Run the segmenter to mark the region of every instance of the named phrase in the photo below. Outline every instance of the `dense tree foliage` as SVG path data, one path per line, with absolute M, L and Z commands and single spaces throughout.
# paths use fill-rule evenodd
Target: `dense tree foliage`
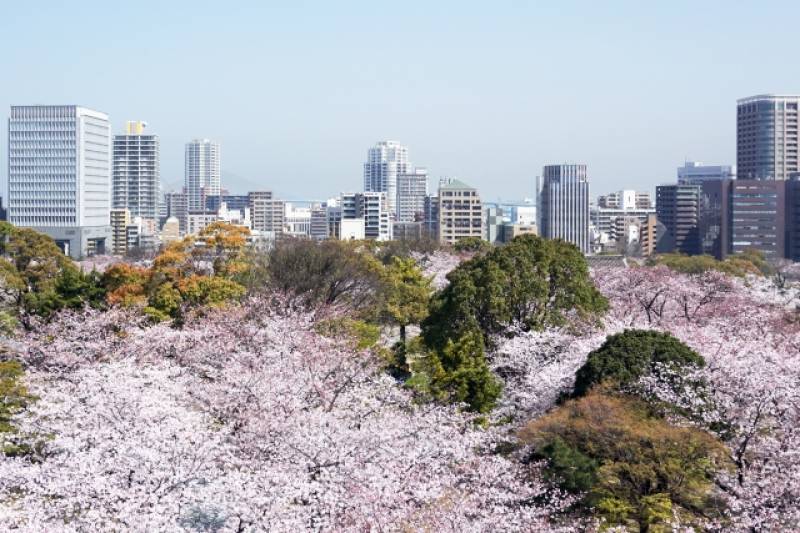
M 568 316 L 584 317 L 601 313 L 607 309 L 607 302 L 592 283 L 584 257 L 575 246 L 560 240 L 546 240 L 530 234 L 516 238 L 510 243 L 463 263 L 448 275 L 449 285 L 433 298 L 429 317 L 423 322 L 423 334 L 428 346 L 438 347 L 468 331 L 477 330 L 488 340 L 490 336 L 501 332 L 513 324 L 518 324 L 528 329 L 539 329 L 549 325 L 564 324 Z
M 564 324 L 569 316 L 578 319 L 596 316 L 607 308 L 607 302 L 593 285 L 585 259 L 576 247 L 562 241 L 548 241 L 535 236 L 527 235 L 516 238 L 510 243 L 464 262 L 448 275 L 449 284 L 432 297 L 429 316 L 422 322 L 422 336 L 427 349 L 426 364 L 417 370 L 427 373 L 427 380 L 434 390 L 449 390 L 453 397 L 467 402 L 472 409 L 484 412 L 492 408 L 500 392 L 500 383 L 486 368 L 483 346 L 491 347 L 491 338 L 515 325 L 528 329 L 539 329 L 547 326 Z M 476 340 L 482 345 L 480 350 L 472 345 Z
M 374 256 L 363 249 L 359 249 L 357 244 L 332 240 L 319 243 L 315 241 L 303 239 L 287 239 L 277 243 L 270 253 L 268 260 L 271 286 L 280 291 L 292 295 L 309 308 L 320 305 L 339 305 L 361 311 L 374 307 L 376 294 L 381 283 L 381 264 Z
M 529 424 L 522 432 L 521 440 L 532 445 L 536 455 L 549 460 L 548 473 L 564 490 L 585 493 L 584 506 L 595 509 L 608 525 L 623 526 L 632 531 L 671 531 L 673 519 L 677 516 L 683 524 L 701 524 L 703 520 L 722 516 L 722 505 L 715 495 L 713 482 L 718 472 L 729 467 L 728 453 L 723 444 L 711 435 L 698 429 L 675 427 L 652 415 L 645 402 L 622 396 L 610 396 L 596 391 L 576 400 L 571 400 L 551 413 Z
M 486 241 L 479 237 L 466 237 L 457 240 L 453 246 L 454 250 L 458 252 L 484 252 L 490 249 L 491 245 Z
M 251 266 L 247 259 L 246 238 L 249 232 L 246 228 L 220 223 L 214 223 L 205 228 L 196 239 L 189 237 L 166 246 L 147 268 L 123 263 L 113 265 L 103 273 L 103 283 L 108 292 L 107 299 L 110 304 L 143 307 L 143 311 L 155 321 L 178 319 L 179 323 L 187 309 L 219 305 L 243 297 L 247 289 L 238 281 L 248 277 Z
M 0 285 L 5 301 L 11 307 L 3 311 L 5 317 L 17 316 L 26 328 L 31 328 L 34 316 L 49 318 L 57 311 L 64 308 L 78 309 L 86 305 L 102 305 L 105 290 L 100 286 L 99 276 L 96 272 L 84 273 L 59 249 L 51 238 L 32 229 L 15 227 L 6 222 L 0 222 Z
M 594 386 L 602 382 L 612 383 L 617 387 L 623 387 L 633 384 L 643 376 L 655 372 L 664 367 L 676 370 L 686 367 L 700 367 L 704 365 L 704 360 L 700 355 L 670 334 L 651 330 L 627 330 L 621 333 L 609 336 L 600 348 L 589 353 L 586 363 L 576 373 L 574 396 L 583 396 Z
M 22 381 L 24 373 L 21 364 L 17 361 L 10 361 L 0 361 L 0 455 L 14 456 L 27 454 L 31 447 L 23 440 L 18 437 L 19 430 L 12 420 L 36 398 L 28 392 L 28 390 Z
M 440 350 L 427 352 L 416 356 L 410 366 L 414 374 L 407 384 L 413 388 L 440 401 L 466 403 L 472 411 L 486 413 L 493 408 L 502 391 L 502 384 L 492 373 L 485 356 L 484 344 L 478 331 L 471 331 L 454 340 L 448 340 L 446 345 Z
M 431 280 L 423 275 L 412 258 L 393 257 L 384 270 L 381 291 L 380 315 L 383 321 L 397 325 L 400 331 L 400 342 L 406 344 L 406 327 L 411 324 L 418 324 L 427 316 L 429 299 L 432 291 Z
M 720 261 L 709 255 L 664 254 L 655 256 L 649 259 L 649 265 L 664 265 L 675 271 L 688 274 L 700 274 L 712 271 L 716 271 L 739 277 L 743 277 L 750 274 L 761 275 L 772 275 L 774 269 L 766 260 L 762 253 L 756 250 L 746 250 L 741 253 L 729 256 Z

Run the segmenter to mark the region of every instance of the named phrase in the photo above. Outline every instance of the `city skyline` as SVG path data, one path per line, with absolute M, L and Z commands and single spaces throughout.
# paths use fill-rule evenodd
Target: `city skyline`
M 650 190 L 671 178 L 677 165 L 688 159 L 721 165 L 735 164 L 736 99 L 754 94 L 799 92 L 800 73 L 781 67 L 781 55 L 768 52 L 793 44 L 788 30 L 800 7 L 785 2 L 779 21 L 757 8 L 714 3 L 699 8 L 686 2 L 648 8 L 618 2 L 617 8 L 574 2 L 555 9 L 518 3 L 500 5 L 490 13 L 467 5 L 454 9 L 411 2 L 392 16 L 360 4 L 344 7 L 312 3 L 299 7 L 261 7 L 246 2 L 221 14 L 208 6 L 192 6 L 192 26 L 183 24 L 186 4 L 115 6 L 89 2 L 75 6 L 53 6 L 47 18 L 22 5 L 8 7 L 0 25 L 0 38 L 16 51 L 0 60 L 6 82 L 0 88 L 0 106 L 73 103 L 108 112 L 116 135 L 127 120 L 146 119 L 161 137 L 162 181 L 167 189 L 183 182 L 183 144 L 197 137 L 217 140 L 225 150 L 222 184 L 234 192 L 268 188 L 285 198 L 327 197 L 360 185 L 364 148 L 381 139 L 394 139 L 413 150 L 414 160 L 424 163 L 433 179 L 453 175 L 484 191 L 485 200 L 531 198 L 538 169 L 553 161 L 585 161 L 597 192 L 624 187 Z M 12 45 L 26 40 L 23 30 L 34 22 L 42 39 L 23 48 Z M 94 23 L 92 34 L 71 31 L 83 19 Z M 93 69 L 97 61 L 106 65 L 102 77 Z M 6 168 L 1 169 L 0 182 L 5 190 Z M 156 11 L 157 24 L 148 18 Z

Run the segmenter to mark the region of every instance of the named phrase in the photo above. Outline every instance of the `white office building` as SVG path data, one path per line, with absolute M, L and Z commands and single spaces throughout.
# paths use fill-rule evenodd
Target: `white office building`
M 159 166 L 159 136 L 145 134 L 146 123 L 138 121 L 134 122 L 128 121 L 125 134 L 113 136 L 112 207 L 116 209 L 128 209 L 131 217 L 140 217 L 150 220 L 158 220 L 159 214 L 160 173 Z
M 384 193 L 376 192 L 365 192 L 363 193 L 342 193 L 340 200 L 341 213 L 340 218 L 341 228 L 346 224 L 345 220 L 354 219 L 362 219 L 364 223 L 364 238 L 381 241 L 391 240 L 393 235 L 388 209 L 387 197 Z
M 185 191 L 187 195 L 188 211 L 200 211 L 205 210 L 207 197 L 220 195 L 221 181 L 220 158 L 220 145 L 207 139 L 196 139 L 186 144 L 185 155 Z
M 393 141 L 381 141 L 368 150 L 368 158 L 364 165 L 364 192 L 383 192 L 386 196 L 390 216 L 395 218 L 397 211 L 397 185 L 398 175 L 407 174 L 411 168 L 408 159 L 408 147 Z
M 8 217 L 10 222 L 17 226 L 33 228 L 52 237 L 65 253 L 75 258 L 87 255 L 106 253 L 106 249 L 111 247 L 110 211 L 111 205 L 111 136 L 108 116 L 104 113 L 75 105 L 43 106 L 12 106 L 8 126 Z
M 284 225 L 284 231 L 290 235 L 299 236 L 311 236 L 311 229 L 312 209 L 309 207 L 303 207 L 295 205 L 290 202 L 285 202 Z
M 398 174 L 397 179 L 397 210 L 395 220 L 401 223 L 421 221 L 424 215 L 425 205 L 425 199 L 428 193 L 428 174 L 426 169 L 422 168 L 415 168 L 406 173 Z
M 736 165 L 706 165 L 701 162 L 691 161 L 687 161 L 683 166 L 677 168 L 677 174 L 678 184 L 685 185 L 701 185 L 707 181 L 726 179 L 736 179 Z

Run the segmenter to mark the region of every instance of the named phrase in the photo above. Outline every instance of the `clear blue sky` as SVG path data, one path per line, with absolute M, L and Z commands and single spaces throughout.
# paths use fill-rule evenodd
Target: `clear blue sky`
M 6 119 L 9 105 L 78 103 L 110 113 L 115 132 L 129 119 L 145 119 L 161 138 L 162 180 L 166 185 L 183 183 L 183 144 L 194 136 L 215 139 L 222 144 L 223 185 L 235 192 L 268 187 L 288 198 L 320 198 L 361 187 L 362 164 L 368 147 L 377 140 L 390 139 L 409 145 L 411 162 L 429 168 L 432 176 L 453 175 L 479 188 L 485 200 L 531 197 L 534 180 L 544 164 L 567 161 L 588 163 L 593 194 L 634 187 L 648 189 L 675 176 L 675 169 L 686 157 L 713 163 L 735 163 L 735 99 L 754 94 L 800 92 L 798 29 L 800 2 L 665 1 L 661 2 L 496 1 L 311 2 L 104 1 L 5 2 L 0 13 L 0 109 Z M 6 186 L 6 128 L 1 128 L 2 188 Z

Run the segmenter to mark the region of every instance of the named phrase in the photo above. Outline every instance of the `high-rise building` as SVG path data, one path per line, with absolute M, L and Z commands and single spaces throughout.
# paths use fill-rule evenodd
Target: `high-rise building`
M 341 232 L 344 232 L 347 220 L 364 219 L 364 238 L 381 241 L 391 240 L 393 236 L 391 223 L 388 208 L 388 201 L 385 193 L 377 192 L 366 192 L 362 193 L 342 193 L 340 197 L 341 215 Z
M 711 255 L 720 260 L 724 259 L 730 252 L 731 243 L 730 222 L 730 204 L 731 200 L 730 189 L 733 179 L 709 179 L 697 184 L 700 188 L 698 222 L 698 233 L 699 253 Z
M 104 113 L 75 105 L 43 106 L 12 106 L 8 126 L 8 219 L 13 225 L 33 228 L 52 237 L 64 252 L 75 258 L 104 252 L 111 244 L 110 211 L 111 205 L 111 136 L 108 116 Z
M 730 253 L 734 254 L 749 250 L 758 250 L 769 259 L 778 259 L 786 256 L 786 203 L 785 190 L 786 180 L 735 180 L 730 183 L 730 220 L 731 242 Z
M 381 141 L 368 150 L 367 162 L 364 163 L 364 192 L 383 192 L 386 196 L 389 213 L 392 218 L 396 216 L 397 210 L 397 183 L 399 175 L 408 174 L 411 167 L 408 161 L 408 147 L 393 141 Z
M 736 166 L 724 165 L 706 165 L 701 162 L 687 161 L 683 166 L 677 168 L 677 174 L 678 184 L 693 185 L 702 185 L 705 181 L 710 181 L 728 179 L 735 179 L 736 175 Z
M 482 203 L 478 191 L 474 188 L 456 179 L 444 179 L 440 181 L 438 193 L 438 239 L 440 243 L 454 244 L 460 239 L 472 237 L 481 239 L 485 237 L 483 224 L 484 224 Z
M 112 190 L 112 207 L 116 209 L 128 209 L 132 218 L 138 216 L 152 220 L 158 220 L 160 183 L 159 164 L 159 140 L 157 135 L 145 135 L 146 123 L 128 121 L 125 134 L 115 135 L 113 141 Z
M 589 225 L 589 183 L 586 164 L 563 164 L 544 166 L 541 182 L 538 186 L 539 200 L 538 211 L 540 219 L 539 230 L 542 236 L 549 239 L 561 239 L 574 244 L 586 255 L 590 250 Z
M 252 229 L 262 232 L 271 232 L 273 236 L 278 236 L 284 232 L 285 221 L 286 201 L 275 199 L 271 191 L 254 191 L 248 193 L 250 216 L 251 217 Z
M 416 168 L 406 173 L 398 174 L 397 179 L 397 206 L 396 221 L 405 223 L 420 221 L 424 215 L 425 199 L 428 191 L 427 182 L 428 177 L 426 168 Z
M 787 244 L 786 257 L 795 262 L 800 262 L 800 176 L 796 176 L 787 181 L 785 193 L 786 197 L 786 213 L 785 215 Z
M 219 196 L 221 191 L 220 148 L 219 144 L 206 139 L 196 139 L 186 144 L 185 153 L 185 191 L 187 195 L 188 211 L 201 211 L 205 209 L 206 197 Z
M 655 213 L 649 215 L 644 223 L 640 227 L 639 244 L 642 256 L 647 257 L 653 255 L 656 249 L 657 235 L 657 217 Z
M 123 256 L 127 251 L 127 227 L 132 223 L 130 212 L 127 208 L 112 208 L 110 211 L 110 223 L 112 230 L 111 254 Z
M 800 172 L 800 157 L 798 153 L 798 111 L 800 105 L 800 96 L 770 95 L 760 95 L 737 100 L 737 172 L 740 179 L 764 179 L 785 180 Z
M 329 237 L 328 220 L 327 205 L 323 203 L 324 204 L 312 204 L 310 211 L 310 238 L 317 240 L 324 240 Z
M 656 187 L 656 213 L 659 226 L 659 233 L 657 237 L 656 252 L 661 253 L 679 252 L 691 255 L 698 254 L 700 250 L 698 234 L 700 190 L 700 186 L 694 185 L 675 185 L 664 185 Z

